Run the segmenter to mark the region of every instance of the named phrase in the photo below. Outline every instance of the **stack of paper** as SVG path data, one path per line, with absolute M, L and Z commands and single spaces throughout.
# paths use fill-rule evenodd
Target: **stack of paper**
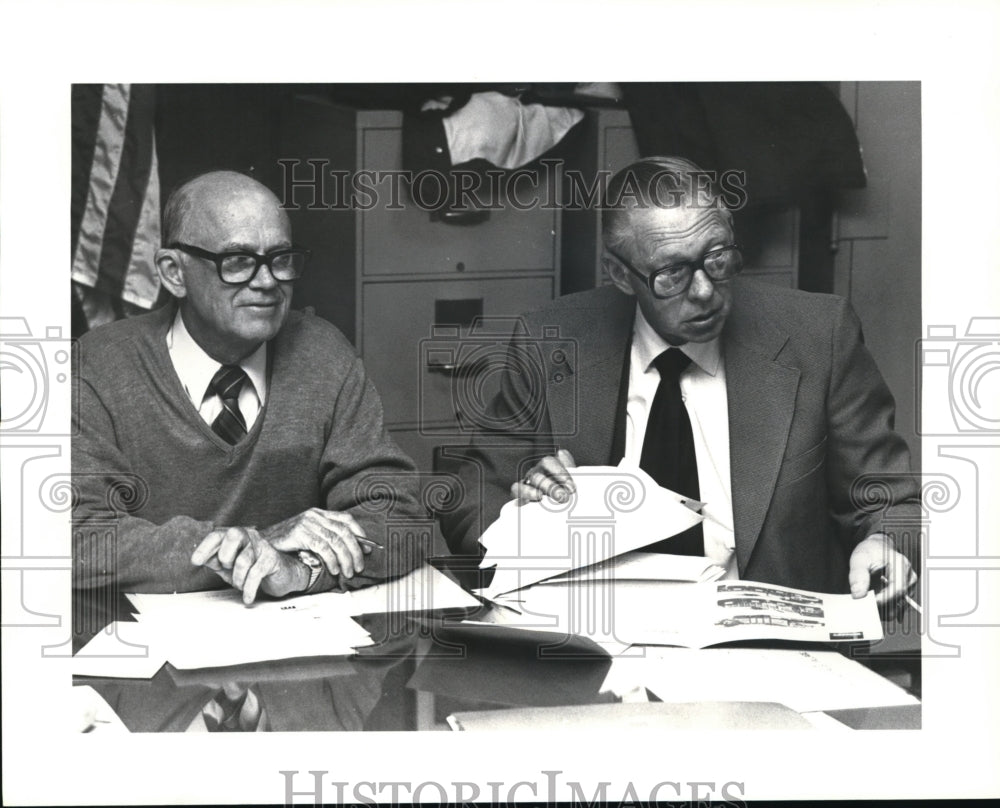
M 215 667 L 300 657 L 350 655 L 357 648 L 374 644 L 370 635 L 353 618 L 364 614 L 418 612 L 452 608 L 477 608 L 481 603 L 434 568 L 425 565 L 394 581 L 344 593 L 330 592 L 276 600 L 261 599 L 249 607 L 243 605 L 241 593 L 234 589 L 168 594 L 127 594 L 135 610 L 136 623 L 115 622 L 99 633 L 74 657 L 73 672 L 79 675 L 149 678 L 167 661 L 179 669 Z
M 747 581 L 684 581 L 673 575 L 673 580 L 588 579 L 541 583 L 494 597 L 495 609 L 483 621 L 586 636 L 601 644 L 699 647 L 764 639 L 807 642 L 876 641 L 884 636 L 873 592 L 858 600 L 851 596 L 816 593 Z
M 704 518 L 692 509 L 705 503 L 686 502 L 682 496 L 662 488 L 640 469 L 582 467 L 569 470 L 577 491 L 563 503 L 548 498 L 521 506 L 509 502 L 481 539 L 486 551 L 481 567 L 495 567 L 495 578 L 480 594 L 495 605 L 491 612 L 479 618 L 482 622 L 587 636 L 615 655 L 633 644 L 696 647 L 750 640 L 773 639 L 808 642 L 873 641 L 883 637 L 873 593 L 858 601 L 847 595 L 822 594 L 749 581 L 723 581 L 724 570 L 705 558 L 643 552 L 636 549 L 686 530 Z
M 320 596 L 308 596 L 288 601 L 260 601 L 250 608 L 244 607 L 240 592 L 230 589 L 169 595 L 127 595 L 137 610 L 138 625 L 143 627 L 150 647 L 157 649 L 176 667 L 182 669 L 213 667 L 309 656 L 333 656 L 352 654 L 355 648 L 373 644 L 370 635 L 351 617 L 323 607 Z
M 643 470 L 612 467 L 581 467 L 569 470 L 577 491 L 563 503 L 547 498 L 520 506 L 512 501 L 503 507 L 498 518 L 484 533 L 480 540 L 486 551 L 480 568 L 495 568 L 493 580 L 480 594 L 489 599 L 571 571 L 591 566 L 682 532 L 704 519 L 687 505 L 684 497 L 660 487 Z
M 679 556 L 632 551 L 612 560 L 493 597 L 494 608 L 479 619 L 484 622 L 585 636 L 602 645 L 612 656 L 631 644 L 662 639 L 663 624 L 690 624 L 680 616 L 690 612 L 691 585 L 698 582 L 714 580 L 723 574 L 723 570 L 703 557 Z

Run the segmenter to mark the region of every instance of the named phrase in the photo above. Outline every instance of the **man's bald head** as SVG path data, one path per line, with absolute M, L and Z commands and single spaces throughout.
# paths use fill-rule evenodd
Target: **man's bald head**
M 163 216 L 163 245 L 189 240 L 188 225 L 193 217 L 212 217 L 220 211 L 229 211 L 233 213 L 248 206 L 274 207 L 287 224 L 287 214 L 282 210 L 280 201 L 268 188 L 253 178 L 235 171 L 213 171 L 198 176 L 184 183 L 172 192 L 165 205 Z
M 270 262 L 261 259 L 292 248 L 290 220 L 276 196 L 258 181 L 236 172 L 220 171 L 200 175 L 176 189 L 166 204 L 164 216 L 164 246 L 156 252 L 157 269 L 164 286 L 179 302 L 180 313 L 187 330 L 207 354 L 223 364 L 234 364 L 277 335 L 287 316 L 293 291 L 293 280 L 277 280 Z M 223 281 L 223 259 L 237 254 L 258 258 L 255 273 L 244 282 Z

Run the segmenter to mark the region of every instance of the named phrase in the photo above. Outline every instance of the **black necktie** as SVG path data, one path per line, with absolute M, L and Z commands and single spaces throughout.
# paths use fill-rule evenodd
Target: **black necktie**
M 660 374 L 660 381 L 650 409 L 643 444 L 640 465 L 659 485 L 695 500 L 699 499 L 700 493 L 692 426 L 680 391 L 680 374 L 692 360 L 678 349 L 667 349 L 653 361 Z M 644 548 L 648 551 L 691 555 L 704 555 L 703 527 L 700 523 L 678 535 Z
M 230 444 L 236 444 L 247 432 L 246 425 L 238 404 L 239 392 L 248 377 L 240 366 L 223 365 L 214 375 L 209 385 L 209 392 L 221 398 L 223 407 L 212 424 L 212 430 Z

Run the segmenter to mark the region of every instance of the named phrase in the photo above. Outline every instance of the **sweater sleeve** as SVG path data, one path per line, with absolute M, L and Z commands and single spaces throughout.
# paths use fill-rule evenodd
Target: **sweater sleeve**
M 220 588 L 226 585 L 211 571 L 193 566 L 190 560 L 191 552 L 215 526 L 186 516 L 177 516 L 159 525 L 135 516 L 149 497 L 147 481 L 135 472 L 117 442 L 113 418 L 97 392 L 87 381 L 74 378 L 74 430 L 72 461 L 75 500 L 73 514 L 73 586 L 79 590 L 115 585 L 122 591 L 162 592 L 191 591 Z
M 345 588 L 358 588 L 405 574 L 423 562 L 436 542 L 437 526 L 420 503 L 420 477 L 411 459 L 399 448 L 385 429 L 381 401 L 359 358 L 353 357 L 335 403 L 329 434 L 322 458 L 320 473 L 321 495 L 329 510 L 350 513 L 362 525 L 369 539 L 383 545 L 367 555 L 364 573 L 342 583 Z

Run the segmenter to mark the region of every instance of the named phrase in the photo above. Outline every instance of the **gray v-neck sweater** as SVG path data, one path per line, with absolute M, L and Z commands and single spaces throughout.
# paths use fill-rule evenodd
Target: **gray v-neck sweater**
M 418 500 L 416 469 L 385 431 L 380 400 L 351 344 L 332 325 L 313 315 L 293 312 L 269 346 L 268 399 L 248 434 L 233 447 L 216 435 L 198 413 L 176 375 L 164 341 L 176 307 L 167 306 L 152 313 L 98 328 L 82 337 L 77 344 L 79 379 L 74 378 L 75 415 L 72 464 L 76 500 L 74 510 L 74 587 L 87 588 L 116 582 L 120 591 L 165 592 L 215 588 L 225 585 L 213 572 L 191 565 L 191 552 L 212 529 L 221 526 L 268 526 L 313 507 L 349 512 L 358 519 L 370 537 L 386 546 L 368 556 L 364 573 L 345 583 L 353 588 L 407 572 L 423 558 L 430 529 Z M 379 496 L 391 490 L 393 503 L 389 525 Z M 424 523 L 421 529 L 398 530 L 399 522 Z

